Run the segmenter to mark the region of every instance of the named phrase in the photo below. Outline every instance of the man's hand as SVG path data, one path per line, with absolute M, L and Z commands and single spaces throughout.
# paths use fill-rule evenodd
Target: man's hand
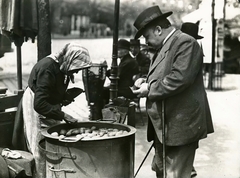
M 143 83 L 141 84 L 139 89 L 131 91 L 135 94 L 137 94 L 138 97 L 147 97 L 147 96 L 149 92 L 148 87 L 148 83 Z
M 78 120 L 69 115 L 70 114 L 64 113 L 64 121 L 67 123 L 76 123 Z
M 141 86 L 141 84 L 146 82 L 146 78 L 139 78 L 134 82 L 134 85 L 138 90 Z

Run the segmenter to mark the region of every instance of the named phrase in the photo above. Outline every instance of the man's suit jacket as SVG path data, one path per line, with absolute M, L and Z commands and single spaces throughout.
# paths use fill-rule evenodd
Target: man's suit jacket
M 203 60 L 203 54 L 201 49 L 196 40 L 178 30 L 176 30 L 170 38 L 165 43 L 162 48 L 153 60 L 150 67 L 147 79 L 149 86 L 149 92 L 146 103 L 146 107 L 149 118 L 148 131 L 148 140 L 150 141 L 154 139 L 154 131 L 162 143 L 162 127 L 161 123 L 162 115 L 162 99 L 165 103 L 164 113 L 165 111 L 165 144 L 171 146 L 178 146 L 187 144 L 207 137 L 207 134 L 213 132 L 213 126 L 209 106 L 203 82 L 202 68 Z

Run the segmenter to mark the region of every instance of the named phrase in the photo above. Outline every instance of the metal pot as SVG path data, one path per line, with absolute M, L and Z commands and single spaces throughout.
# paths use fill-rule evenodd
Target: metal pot
M 44 129 L 42 132 L 45 138 L 45 142 L 46 168 L 46 178 L 56 178 L 54 177 L 63 178 L 74 178 L 78 177 L 85 178 L 133 178 L 134 176 L 134 159 L 135 135 L 136 129 L 133 127 L 127 125 L 111 123 L 99 122 L 83 122 L 72 125 L 68 124 L 61 124 L 51 127 Z M 90 127 L 95 126 L 98 128 L 110 128 L 129 131 L 128 133 L 123 135 L 114 136 L 105 138 L 99 138 L 88 140 L 77 140 L 73 142 L 64 142 L 59 139 L 51 135 L 52 132 L 58 132 L 62 129 L 69 129 L 79 127 Z

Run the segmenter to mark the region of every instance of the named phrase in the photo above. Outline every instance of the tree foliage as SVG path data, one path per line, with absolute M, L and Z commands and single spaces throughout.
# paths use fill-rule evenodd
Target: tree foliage
M 89 16 L 92 23 L 103 23 L 108 25 L 112 30 L 114 22 L 114 14 L 115 0 L 51 0 L 51 7 L 52 11 L 59 9 L 60 6 L 61 16 L 71 16 L 72 14 L 77 15 L 82 15 Z M 181 18 L 182 14 L 186 13 L 184 9 L 178 9 L 177 4 L 172 5 L 168 4 L 163 5 L 161 1 L 155 1 L 155 3 L 149 0 L 143 1 L 145 0 L 139 0 L 131 1 L 125 0 L 127 1 L 120 1 L 119 25 L 119 29 L 123 29 L 127 21 L 133 22 L 136 18 L 138 14 L 146 8 L 154 4 L 158 5 L 162 7 L 162 11 L 165 12 L 170 10 L 174 12 L 172 16 L 171 16 L 174 23 L 181 23 Z M 187 4 L 198 4 L 199 0 L 197 1 L 189 0 Z M 183 0 L 186 1 L 188 0 Z

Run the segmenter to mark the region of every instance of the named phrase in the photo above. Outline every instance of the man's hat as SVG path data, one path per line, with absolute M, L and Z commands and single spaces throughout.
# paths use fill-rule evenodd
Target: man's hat
M 130 49 L 130 42 L 124 39 L 120 39 L 118 42 L 118 48 L 123 49 L 131 50 Z
M 130 39 L 130 46 L 140 46 L 140 40 L 138 39 Z
M 135 36 L 135 39 L 138 39 L 142 34 L 143 29 L 151 22 L 158 19 L 165 19 L 173 13 L 171 11 L 166 13 L 162 13 L 159 7 L 160 6 L 153 6 L 149 8 L 148 8 L 141 13 L 137 18 L 134 23 L 135 28 L 138 30 Z
M 184 23 L 183 23 L 181 27 L 181 31 L 195 38 L 196 39 L 202 39 L 203 37 L 198 35 L 198 29 L 199 29 L 197 24 L 188 22 Z

